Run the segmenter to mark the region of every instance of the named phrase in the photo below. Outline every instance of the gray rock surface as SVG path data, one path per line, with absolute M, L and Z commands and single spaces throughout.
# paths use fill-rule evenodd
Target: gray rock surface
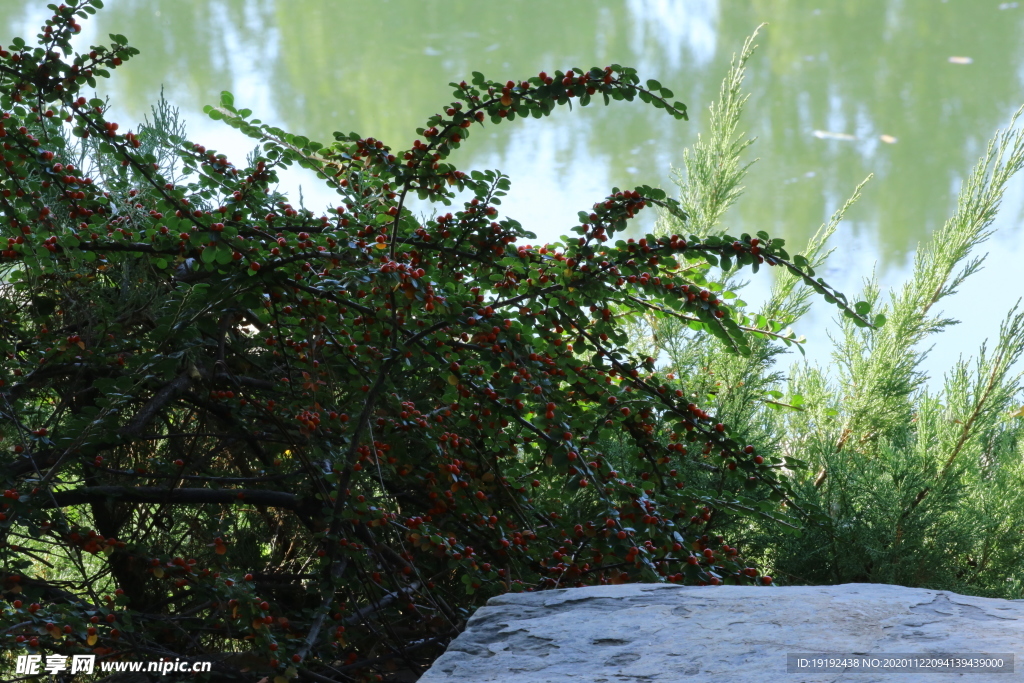
M 471 618 L 466 629 L 421 679 L 419 683 L 466 682 L 538 683 L 550 681 L 574 681 L 594 683 L 744 682 L 801 683 L 898 681 L 936 683 L 956 681 L 1024 683 L 1024 602 L 972 597 L 948 592 L 878 584 L 801 587 L 690 587 L 656 584 L 633 584 L 513 594 L 493 598 Z M 1012 673 L 915 673 L 867 672 L 787 673 L 787 653 L 932 654 L 979 653 L 1017 654 Z

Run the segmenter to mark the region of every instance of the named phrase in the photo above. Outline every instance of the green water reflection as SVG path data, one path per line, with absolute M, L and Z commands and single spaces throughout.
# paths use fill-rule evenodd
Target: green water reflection
M 657 78 L 691 107 L 692 122 L 677 122 L 657 110 L 622 104 L 495 128 L 459 151 L 463 166 L 497 166 L 531 189 L 520 201 L 528 227 L 550 238 L 567 230 L 577 209 L 585 208 L 613 184 L 669 183 L 669 168 L 704 125 L 702 112 L 714 97 L 731 55 L 758 24 L 769 21 L 749 68 L 747 130 L 759 139 L 750 152 L 760 158 L 749 175 L 746 195 L 725 220 L 737 230 L 765 230 L 788 239 L 804 240 L 869 172 L 876 175 L 838 244 L 878 260 L 882 272 L 904 265 L 907 253 L 948 215 L 956 190 L 992 133 L 1024 99 L 1024 6 L 987 0 L 858 0 L 851 2 L 788 0 L 444 0 L 109 0 L 107 9 L 89 23 L 86 38 L 122 32 L 143 54 L 117 73 L 108 90 L 126 114 L 138 120 L 165 84 L 170 99 L 194 122 L 202 105 L 215 102 L 221 89 L 233 89 L 238 103 L 294 132 L 328 141 L 333 130 L 355 130 L 401 147 L 412 142 L 417 125 L 451 98 L 447 83 L 479 70 L 494 78 L 524 78 L 545 69 L 620 63 L 639 67 L 642 76 Z M 0 33 L 35 31 L 46 12 L 40 0 L 4 0 L 0 5 Z

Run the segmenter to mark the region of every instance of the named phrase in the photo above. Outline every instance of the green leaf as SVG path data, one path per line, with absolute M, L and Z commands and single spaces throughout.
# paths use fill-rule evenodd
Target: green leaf
M 870 311 L 870 304 L 864 301 L 860 301 L 854 305 L 854 309 L 858 315 L 867 315 Z
M 227 107 L 233 107 L 234 101 L 233 95 L 228 91 L 222 91 L 220 94 L 220 101 L 222 106 Z
M 659 91 L 662 87 L 659 81 L 650 78 L 647 82 L 647 89 L 654 91 Z

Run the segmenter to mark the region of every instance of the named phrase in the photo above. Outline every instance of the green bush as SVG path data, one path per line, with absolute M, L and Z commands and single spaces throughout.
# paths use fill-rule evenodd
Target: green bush
M 348 133 L 325 145 L 260 123 L 227 92 L 209 114 L 254 138 L 257 147 L 243 164 L 187 139 L 175 111 L 162 102 L 146 124 L 128 132 L 106 118 L 107 103 L 80 93 L 138 52 L 123 37 L 74 55 L 68 41 L 100 0 L 67 0 L 46 23 L 34 48 L 19 40 L 0 52 L 0 233 L 0 471 L 6 496 L 0 504 L 0 666 L 8 677 L 16 655 L 94 654 L 103 663 L 131 660 L 211 661 L 213 681 L 407 679 L 426 667 L 487 597 L 501 592 L 643 580 L 695 583 L 771 583 L 707 524 L 725 510 L 794 527 L 796 507 L 778 461 L 747 446 L 746 428 L 729 427 L 705 399 L 685 396 L 705 375 L 698 367 L 677 376 L 654 372 L 655 358 L 629 352 L 621 315 L 646 313 L 686 321 L 701 344 L 720 345 L 742 364 L 766 352 L 762 337 L 783 338 L 775 321 L 743 315 L 714 275 L 767 263 L 820 290 L 856 324 L 868 325 L 868 303 L 850 305 L 768 235 L 614 238 L 637 212 L 654 205 L 684 221 L 684 209 L 654 188 L 617 189 L 581 214 L 574 236 L 544 247 L 521 243 L 533 236 L 497 209 L 510 181 L 497 171 L 461 172 L 445 160 L 479 125 L 549 115 L 558 105 L 640 99 L 681 120 L 686 110 L 663 85 L 618 65 L 497 83 L 475 73 L 406 150 Z M 338 195 L 337 204 L 319 213 L 293 205 L 273 189 L 278 170 L 295 164 L 311 169 Z M 454 209 L 418 219 L 405 205 L 411 195 Z
M 745 555 L 786 583 L 883 582 L 1010 598 L 1024 597 L 1024 460 L 1022 454 L 1024 383 L 1011 369 L 1024 353 L 1024 314 L 1017 305 L 1007 315 L 993 349 L 983 344 L 974 363 L 962 359 L 947 372 L 941 391 L 929 391 L 920 367 L 929 337 L 955 322 L 936 312 L 938 304 L 981 267 L 983 258 L 970 255 L 987 237 L 1008 180 L 1024 166 L 1024 132 L 1016 127 L 1020 110 L 1006 131 L 998 132 L 963 187 L 954 216 L 919 249 L 910 280 L 884 303 L 875 280 L 868 280 L 862 297 L 888 321 L 884 326 L 869 328 L 843 323 L 835 338 L 832 372 L 805 362 L 794 366 L 788 377 L 777 367 L 783 348 L 766 337 L 751 342 L 752 353 L 739 362 L 674 319 L 635 316 L 631 322 L 635 351 L 664 358 L 664 368 L 688 379 L 691 395 L 710 398 L 721 418 L 736 428 L 735 435 L 786 463 L 782 473 L 800 509 L 801 534 L 718 511 L 710 526 L 735 540 Z M 741 94 L 742 70 L 734 70 L 711 114 L 710 134 L 686 155 L 685 170 L 677 175 L 682 208 L 704 235 L 715 235 L 724 211 L 738 198 L 746 167 L 740 163 L 741 152 L 752 142 L 736 132 L 745 99 Z M 753 317 L 794 325 L 807 310 L 812 289 L 790 273 L 777 277 L 769 299 Z M 860 186 L 804 250 L 812 272 L 826 261 L 825 243 L 860 192 Z M 678 220 L 666 215 L 659 226 L 660 235 L 678 229 Z

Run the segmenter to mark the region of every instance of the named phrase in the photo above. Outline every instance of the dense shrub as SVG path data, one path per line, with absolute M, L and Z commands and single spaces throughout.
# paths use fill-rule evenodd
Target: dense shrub
M 741 359 L 751 353 L 751 335 L 784 337 L 770 320 L 743 317 L 712 277 L 715 270 L 776 265 L 827 294 L 857 324 L 866 325 L 867 304 L 849 305 L 767 235 L 614 239 L 638 212 L 657 205 L 686 225 L 686 214 L 660 191 L 646 186 L 614 191 L 580 215 L 575 237 L 547 246 L 524 244 L 532 235 L 498 209 L 510 181 L 497 171 L 460 172 L 445 160 L 479 125 L 547 115 L 562 103 L 640 99 L 681 120 L 686 111 L 668 89 L 619 65 L 495 83 L 476 73 L 405 150 L 348 133 L 325 145 L 264 125 L 225 94 L 208 112 L 257 140 L 244 164 L 188 140 L 174 110 L 162 102 L 147 123 L 129 132 L 106 118 L 107 104 L 81 92 L 138 52 L 122 37 L 75 55 L 68 41 L 100 1 L 67 2 L 48 20 L 34 49 L 17 40 L 0 54 L 0 230 L 5 241 L 0 258 L 0 473 L 5 491 L 0 513 L 1 667 L 10 672 L 14 654 L 96 654 L 101 661 L 165 658 L 214 661 L 214 680 L 409 678 L 431 661 L 484 599 L 499 592 L 634 581 L 771 583 L 706 524 L 720 509 L 786 523 L 794 507 L 777 459 L 762 457 L 691 391 L 698 378 L 654 372 L 655 359 L 630 353 L 620 316 L 651 311 L 685 321 Z M 338 195 L 337 204 L 319 213 L 295 205 L 273 190 L 279 170 L 295 164 L 314 170 Z M 413 195 L 454 209 L 419 219 L 406 206 Z
M 787 375 L 777 366 L 783 349 L 765 339 L 752 340 L 751 353 L 739 361 L 674 319 L 638 317 L 627 323 L 634 351 L 663 358 L 662 369 L 688 378 L 691 390 L 708 398 L 722 420 L 736 427 L 734 435 L 788 462 L 784 476 L 802 507 L 801 534 L 781 533 L 785 528 L 717 511 L 711 524 L 781 582 L 811 584 L 883 582 L 1010 598 L 1024 598 L 1024 456 L 1021 446 L 1024 435 L 1024 375 L 1014 371 L 1024 353 L 1024 315 L 1016 305 L 1005 318 L 996 342 L 989 348 L 983 342 L 975 362 L 962 360 L 947 371 L 940 390 L 929 389 L 922 366 L 930 336 L 957 322 L 940 313 L 941 303 L 982 266 L 984 257 L 971 254 L 986 238 L 1008 182 L 1024 165 L 1024 132 L 1017 126 L 1019 111 L 1005 131 L 998 132 L 963 186 L 954 215 L 919 248 L 909 280 L 884 303 L 876 281 L 868 279 L 863 296 L 888 320 L 884 326 L 869 329 L 840 324 L 830 368 L 799 362 Z M 751 141 L 736 133 L 743 107 L 742 72 L 734 72 L 712 114 L 710 134 L 685 156 L 685 169 L 676 178 L 691 228 L 713 236 L 728 206 L 739 197 L 746 167 L 739 159 Z M 811 290 L 789 272 L 781 274 L 757 315 L 794 325 L 808 309 Z M 824 246 L 861 190 L 858 186 L 850 200 L 820 230 L 803 252 L 815 269 L 829 257 Z M 664 216 L 658 231 L 663 235 L 681 227 L 673 216 Z

